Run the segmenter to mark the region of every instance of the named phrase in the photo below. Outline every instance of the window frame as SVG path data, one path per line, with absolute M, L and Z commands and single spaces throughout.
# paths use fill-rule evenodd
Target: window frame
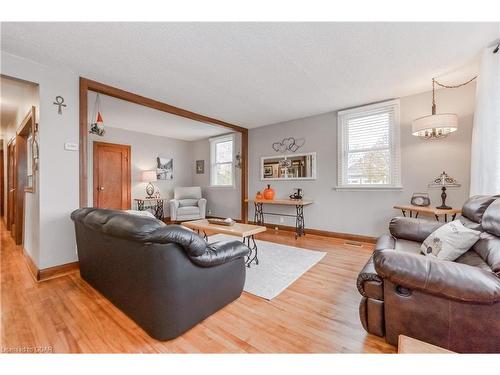
M 401 177 L 401 161 L 400 138 L 400 99 L 395 99 L 378 103 L 356 107 L 347 110 L 339 111 L 337 115 L 337 146 L 338 150 L 337 171 L 337 183 L 336 190 L 373 190 L 377 191 L 390 190 L 402 190 Z M 393 121 L 390 125 L 389 134 L 389 142 L 390 164 L 391 184 L 347 184 L 347 178 L 348 144 L 348 137 L 347 120 L 354 115 L 361 115 L 365 112 L 368 116 L 370 112 L 386 108 L 393 111 Z
M 234 133 L 230 133 L 232 134 L 228 134 L 215 137 L 209 138 L 210 148 L 210 182 L 209 186 L 212 188 L 235 188 L 235 137 Z M 231 185 L 222 185 L 214 184 L 214 180 L 216 168 L 217 164 L 231 164 Z M 217 163 L 216 152 L 217 144 L 227 142 L 232 141 L 232 157 L 231 162 Z

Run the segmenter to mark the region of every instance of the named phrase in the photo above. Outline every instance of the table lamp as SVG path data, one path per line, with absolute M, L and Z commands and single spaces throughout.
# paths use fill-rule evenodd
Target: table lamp
M 150 199 L 153 198 L 154 190 L 154 186 L 151 181 L 156 181 L 157 179 L 157 175 L 155 170 L 149 170 L 147 171 L 143 171 L 142 174 L 142 178 L 141 178 L 143 182 L 148 182 L 146 189 L 147 196 L 145 197 Z
M 446 189 L 448 187 L 460 187 L 461 185 L 457 183 L 456 179 L 455 179 L 451 177 L 444 171 L 442 171 L 444 172 L 431 182 L 428 186 L 432 188 L 433 187 L 437 187 L 441 188 L 442 191 L 441 196 L 442 201 L 442 205 L 435 208 L 442 209 L 450 209 L 453 208 L 448 206 L 445 204 L 446 196 L 447 198 Z

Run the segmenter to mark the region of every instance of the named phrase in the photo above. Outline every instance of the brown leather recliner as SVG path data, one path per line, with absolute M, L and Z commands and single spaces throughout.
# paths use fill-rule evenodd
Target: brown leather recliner
M 153 218 L 134 215 L 119 211 L 91 208 L 83 208 L 72 212 L 71 217 L 75 224 L 78 256 L 81 277 L 106 297 L 140 326 L 151 336 L 159 340 L 173 339 L 239 297 L 242 293 L 246 274 L 245 257 L 250 249 L 239 240 L 207 244 L 199 235 L 187 228 L 177 225 L 166 225 L 162 222 Z
M 358 276 L 357 287 L 362 296 L 359 312 L 362 325 L 369 333 L 385 337 L 388 343 L 397 345 L 398 336 L 402 334 L 457 352 L 500 353 L 500 199 L 496 196 L 476 196 L 470 198 L 463 207 L 461 221 L 467 227 L 482 231 L 480 239 L 470 250 L 453 262 L 427 257 L 420 253 L 420 246 L 427 236 L 444 223 L 419 219 L 398 217 L 390 222 L 389 233 L 379 238 L 372 256 Z

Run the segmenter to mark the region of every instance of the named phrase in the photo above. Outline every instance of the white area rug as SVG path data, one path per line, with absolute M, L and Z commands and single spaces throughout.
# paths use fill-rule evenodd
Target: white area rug
M 247 268 L 246 279 L 244 290 L 247 292 L 269 300 L 273 299 L 322 259 L 326 253 L 279 244 L 266 241 L 256 240 L 258 248 L 258 254 L 259 264 L 252 263 L 250 268 Z M 224 241 L 236 239 L 241 241 L 241 238 L 220 234 L 209 236 L 209 242 Z

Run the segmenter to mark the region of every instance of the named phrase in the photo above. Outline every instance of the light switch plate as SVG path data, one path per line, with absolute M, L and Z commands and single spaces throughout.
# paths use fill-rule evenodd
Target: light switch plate
M 76 143 L 70 143 L 68 142 L 64 144 L 64 149 L 70 151 L 78 151 L 79 149 L 79 145 Z

